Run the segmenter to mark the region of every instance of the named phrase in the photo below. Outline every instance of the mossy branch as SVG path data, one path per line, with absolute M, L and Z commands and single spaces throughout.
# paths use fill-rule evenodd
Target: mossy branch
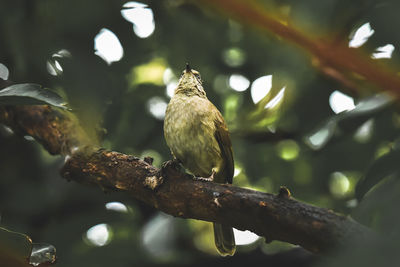
M 300 202 L 292 198 L 287 190 L 283 188 L 278 195 L 270 194 L 228 185 L 224 185 L 196 180 L 190 176 L 177 170 L 172 162 L 167 162 L 162 170 L 151 165 L 151 161 L 124 154 L 103 149 L 93 144 L 72 113 L 46 106 L 9 106 L 0 108 L 0 122 L 8 126 L 16 133 L 32 136 L 39 142 L 52 154 L 60 154 L 66 156 L 65 164 L 60 172 L 64 178 L 81 183 L 97 186 L 102 189 L 125 192 L 159 210 L 174 216 L 217 222 L 243 230 L 250 230 L 266 238 L 267 241 L 278 240 L 300 245 L 310 251 L 315 252 L 325 251 L 338 244 L 345 243 L 354 238 L 366 238 L 371 234 L 370 230 L 348 217 L 340 215 L 328 210 Z

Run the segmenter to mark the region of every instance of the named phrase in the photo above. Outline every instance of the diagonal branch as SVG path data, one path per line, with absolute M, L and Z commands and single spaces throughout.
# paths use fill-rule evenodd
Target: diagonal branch
M 349 218 L 335 213 L 329 210 L 302 203 L 292 198 L 287 190 L 282 189 L 279 195 L 275 195 L 237 187 L 195 180 L 175 168 L 173 163 L 168 162 L 162 170 L 151 165 L 149 160 L 144 161 L 132 156 L 102 149 L 93 144 L 80 126 L 77 119 L 72 113 L 44 106 L 10 106 L 0 108 L 0 121 L 18 133 L 31 135 L 47 149 L 50 153 L 66 155 L 66 162 L 61 171 L 63 177 L 83 184 L 96 185 L 103 189 L 125 192 L 159 210 L 177 217 L 197 219 L 222 223 L 243 230 L 250 230 L 265 238 L 269 241 L 278 240 L 300 245 L 313 252 L 325 251 L 335 245 L 345 243 L 354 238 L 366 238 L 371 234 L 370 230 Z
M 261 4 L 256 1 L 226 0 L 212 1 L 214 0 L 202 0 L 201 3 L 224 13 L 228 16 L 257 29 L 262 32 L 272 34 L 294 44 L 308 52 L 312 57 L 312 63 L 319 68 L 321 72 L 342 84 L 350 89 L 360 91 L 360 84 L 364 80 L 376 86 L 381 90 L 387 91 L 397 98 L 400 98 L 400 79 L 396 72 L 388 66 L 380 63 L 359 50 L 347 47 L 347 42 L 312 36 L 298 29 L 286 18 L 279 18 L 273 10 L 264 8 Z

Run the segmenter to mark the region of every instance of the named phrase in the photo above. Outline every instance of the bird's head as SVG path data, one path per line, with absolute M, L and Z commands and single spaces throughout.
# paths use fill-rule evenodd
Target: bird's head
M 202 82 L 201 77 L 199 72 L 195 70 L 190 68 L 189 64 L 186 64 L 186 68 L 183 71 L 179 81 L 178 86 L 175 90 L 175 94 L 180 94 L 178 93 L 184 94 L 189 96 L 196 95 L 202 97 L 206 97 L 206 93 L 202 85 Z

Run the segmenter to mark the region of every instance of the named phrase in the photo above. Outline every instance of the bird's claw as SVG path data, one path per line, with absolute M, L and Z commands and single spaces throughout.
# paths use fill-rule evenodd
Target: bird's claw
M 198 181 L 208 182 L 212 182 L 213 180 L 213 178 L 211 177 L 206 177 L 208 178 L 204 177 L 199 177 L 193 176 L 193 180 Z
M 216 173 L 213 169 L 211 176 L 210 174 L 210 177 L 194 177 L 194 180 L 201 181 L 213 182 L 214 181 L 214 177 Z

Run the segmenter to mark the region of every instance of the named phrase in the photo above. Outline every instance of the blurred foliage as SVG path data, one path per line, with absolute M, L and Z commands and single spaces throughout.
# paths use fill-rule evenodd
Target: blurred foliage
M 256 31 L 209 9 L 180 0 L 145 1 L 154 16 L 155 30 L 148 38 L 138 37 L 134 26 L 121 15 L 122 6 L 128 1 L 0 0 L 0 85 L 2 89 L 13 83 L 36 83 L 52 89 L 64 98 L 90 133 L 104 132 L 103 146 L 121 152 L 153 157 L 157 166 L 171 158 L 162 134 L 163 110 L 186 62 L 201 73 L 209 99 L 221 110 L 231 130 L 235 161 L 235 185 L 275 193 L 282 184 L 288 187 L 295 198 L 350 215 L 384 235 L 386 239 L 363 244 L 355 243 L 335 252 L 336 257 L 307 265 L 358 266 L 393 265 L 398 259 L 400 217 L 397 208 L 400 201 L 398 140 L 400 129 L 400 115 L 395 102 L 381 95 L 375 96 L 361 88 L 357 94 L 339 82 L 324 76 L 312 63 L 308 54 L 282 39 Z M 282 243 L 265 244 L 261 239 L 249 245 L 239 246 L 237 256 L 231 259 L 220 259 L 215 252 L 209 223 L 172 218 L 133 200 L 130 196 L 114 193 L 103 194 L 96 188 L 88 188 L 59 178 L 58 170 L 63 162 L 63 158 L 51 156 L 28 137 L 22 139 L 0 125 L 0 225 L 29 235 L 35 240 L 52 244 L 57 248 L 58 266 L 110 266 L 151 266 L 213 264 L 234 266 L 249 263 L 275 261 L 273 266 L 289 266 L 292 262 L 278 258 L 266 257 L 292 247 Z M 259 2 L 278 17 L 290 19 L 292 24 L 313 36 L 348 41 L 349 36 L 363 24 L 369 22 L 375 32 L 360 49 L 367 57 L 380 46 L 391 44 L 396 48 L 391 58 L 376 60 L 395 68 L 399 63 L 400 36 L 392 25 L 398 25 L 400 3 L 394 0 L 328 1 L 265 0 Z M 104 27 L 116 35 L 123 49 L 122 59 L 107 63 L 95 53 L 94 39 Z M 329 106 L 329 96 L 336 90 L 353 96 L 356 109 L 335 114 Z M 260 89 L 265 92 L 256 104 L 252 95 L 254 80 L 272 74 L 271 88 Z M 127 209 L 107 209 L 104 204 L 115 201 L 123 203 Z M 231 80 L 233 73 L 245 78 L 240 86 Z M 94 239 L 89 234 L 88 229 L 96 229 L 103 239 Z M 296 251 L 289 256 L 298 257 Z
M 42 264 L 49 265 L 55 262 L 56 258 L 56 251 L 54 246 L 48 244 L 40 243 L 32 243 L 32 240 L 27 235 L 15 232 L 10 231 L 4 228 L 0 228 L 0 261 L 3 266 L 13 267 L 26 266 L 31 266 L 30 264 L 37 266 Z
M 10 266 L 28 266 L 28 260 L 30 256 L 32 248 L 32 242 L 28 236 L 19 233 L 13 232 L 3 228 L 0 228 L 0 261 L 3 265 Z
M 64 108 L 65 107 L 65 103 L 60 96 L 53 92 L 49 90 L 43 89 L 39 85 L 33 84 L 16 84 L 3 89 L 0 92 L 0 105 L 45 105 L 43 104 L 52 105 L 57 107 Z

